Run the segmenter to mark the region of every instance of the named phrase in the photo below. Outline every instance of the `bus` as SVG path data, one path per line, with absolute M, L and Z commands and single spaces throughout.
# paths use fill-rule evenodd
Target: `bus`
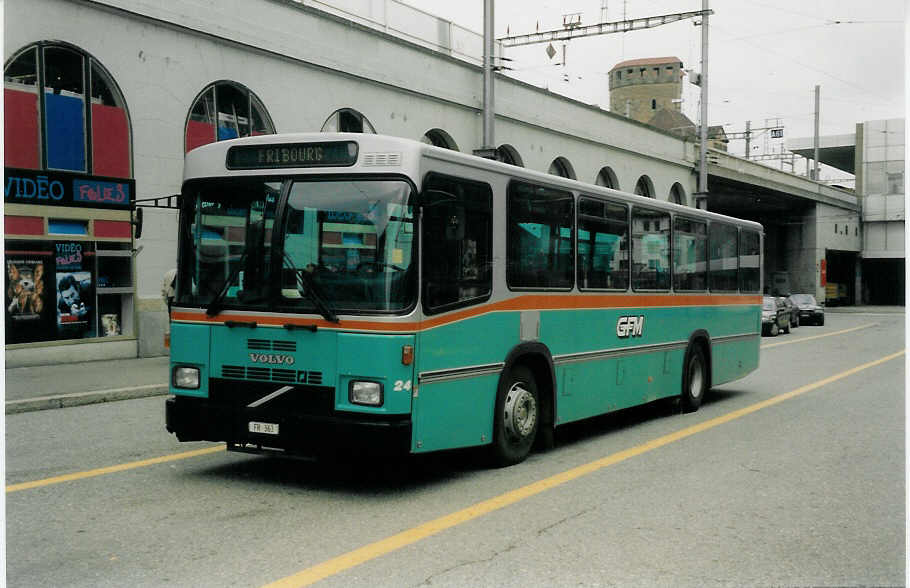
M 166 428 L 181 441 L 224 441 L 230 451 L 308 456 L 344 453 L 399 456 L 483 445 L 495 464 L 510 465 L 523 461 L 535 443 L 551 444 L 555 427 L 664 398 L 678 397 L 685 411 L 696 411 L 709 388 L 743 377 L 759 367 L 763 231 L 760 224 L 558 177 L 401 138 L 369 134 L 311 133 L 255 136 L 209 144 L 187 153 L 180 205 L 176 296 L 170 312 L 170 394 L 166 402 Z

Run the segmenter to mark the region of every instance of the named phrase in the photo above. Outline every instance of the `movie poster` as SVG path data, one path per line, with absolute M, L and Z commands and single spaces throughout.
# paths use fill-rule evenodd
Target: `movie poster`
M 90 249 L 93 244 L 82 242 L 55 242 L 55 278 L 56 308 L 58 339 L 95 337 L 93 274 L 91 270 L 94 254 Z
M 53 264 L 51 244 L 39 242 L 8 242 L 5 251 L 6 278 L 5 313 L 5 334 L 7 343 L 21 343 L 46 340 L 53 338 L 52 318 L 53 314 L 53 300 L 50 280 Z

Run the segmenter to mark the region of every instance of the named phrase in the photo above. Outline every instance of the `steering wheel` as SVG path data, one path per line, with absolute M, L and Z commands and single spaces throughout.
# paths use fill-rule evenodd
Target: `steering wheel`
M 364 271 L 364 268 L 373 268 L 372 271 L 376 273 L 380 270 L 384 268 L 391 268 L 397 271 L 402 272 L 406 270 L 399 266 L 378 261 L 365 261 L 358 264 L 356 270 L 359 272 Z

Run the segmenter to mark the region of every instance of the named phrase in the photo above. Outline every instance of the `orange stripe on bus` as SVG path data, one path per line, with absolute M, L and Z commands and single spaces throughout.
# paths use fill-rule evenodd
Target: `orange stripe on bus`
M 321 319 L 299 317 L 294 315 L 272 316 L 238 314 L 216 317 L 211 317 L 200 311 L 172 311 L 171 320 L 201 323 L 222 324 L 227 320 L 254 322 L 260 325 L 282 326 L 286 324 L 303 325 L 314 325 L 320 328 L 339 329 L 337 328 L 386 332 L 408 332 L 432 328 L 493 312 L 537 310 L 571 310 L 625 308 L 650 308 L 696 306 L 728 306 L 761 305 L 761 295 L 677 295 L 655 294 L 633 295 L 557 295 L 535 294 L 521 296 L 498 302 L 477 306 L 414 322 L 381 322 L 369 320 L 355 320 L 345 319 L 341 325 Z

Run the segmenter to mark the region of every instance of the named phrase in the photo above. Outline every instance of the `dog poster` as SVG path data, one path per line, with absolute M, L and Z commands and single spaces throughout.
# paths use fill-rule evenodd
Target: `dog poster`
M 42 251 L 41 244 L 32 242 L 27 248 L 8 248 L 5 255 L 6 277 L 5 302 L 6 338 L 7 343 L 15 343 L 45 340 L 51 337 L 48 318 L 52 317 L 53 307 L 49 279 L 53 268 L 51 251 Z

